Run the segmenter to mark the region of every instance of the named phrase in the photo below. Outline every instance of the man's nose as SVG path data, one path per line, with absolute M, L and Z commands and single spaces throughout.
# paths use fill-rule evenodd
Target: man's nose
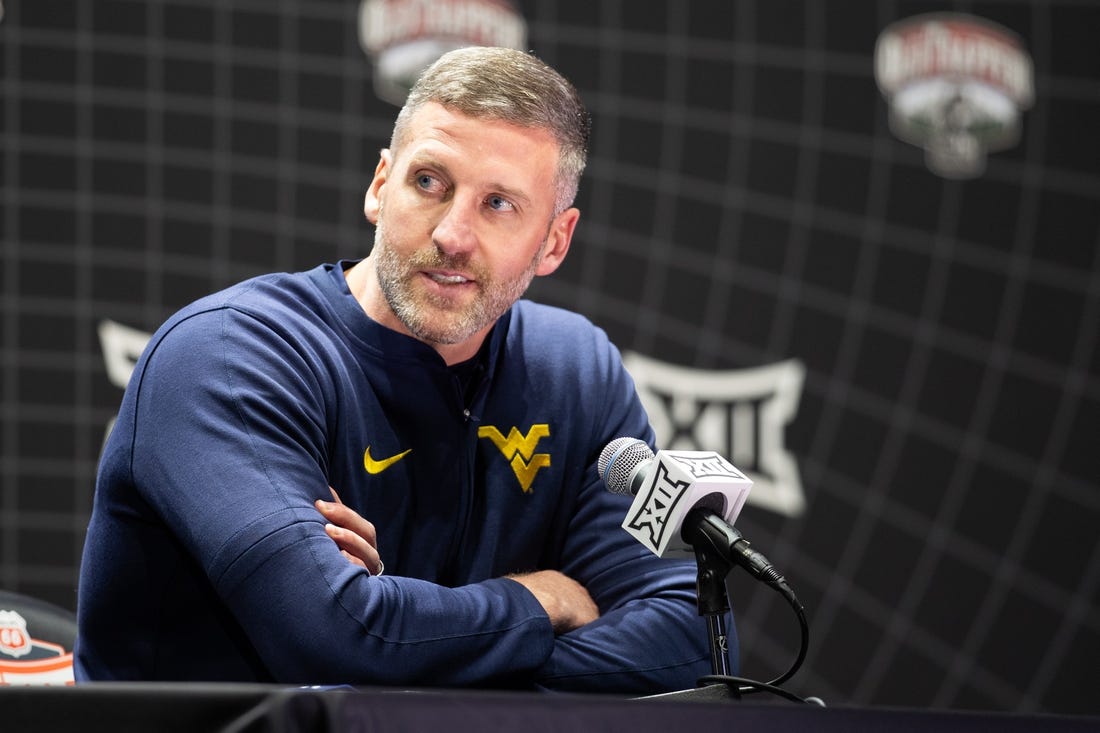
M 433 230 L 433 242 L 440 251 L 450 255 L 466 253 L 472 250 L 477 244 L 476 222 L 478 202 L 456 197 L 450 203 L 446 211 Z

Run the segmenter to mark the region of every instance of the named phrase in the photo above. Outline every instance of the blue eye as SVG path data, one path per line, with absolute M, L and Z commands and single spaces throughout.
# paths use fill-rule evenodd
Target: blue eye
M 490 208 L 496 211 L 510 211 L 513 207 L 510 201 L 500 196 L 490 196 L 486 201 Z

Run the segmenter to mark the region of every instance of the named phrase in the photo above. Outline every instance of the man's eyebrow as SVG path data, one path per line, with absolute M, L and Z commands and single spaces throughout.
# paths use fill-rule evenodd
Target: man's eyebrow
M 525 207 L 531 206 L 531 200 L 529 196 L 521 190 L 502 184 L 490 184 L 489 188 L 500 193 L 505 197 L 514 200 Z
M 410 175 L 416 174 L 416 169 L 423 167 L 430 167 L 438 170 L 450 178 L 450 172 L 448 166 L 433 156 L 418 153 L 414 153 L 409 160 L 408 169 Z

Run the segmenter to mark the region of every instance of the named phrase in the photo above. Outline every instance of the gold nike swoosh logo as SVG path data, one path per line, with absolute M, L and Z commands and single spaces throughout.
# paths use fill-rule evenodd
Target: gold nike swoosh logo
M 396 455 L 380 460 L 376 460 L 371 457 L 370 450 L 370 446 L 368 446 L 364 454 L 364 467 L 369 474 L 375 475 L 380 473 L 399 461 L 409 453 L 412 449 L 408 449 Z

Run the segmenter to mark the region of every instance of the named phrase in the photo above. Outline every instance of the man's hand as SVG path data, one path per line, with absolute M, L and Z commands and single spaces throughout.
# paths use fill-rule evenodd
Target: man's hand
M 558 571 L 544 570 L 523 574 L 506 576 L 527 588 L 536 598 L 550 617 L 555 633 L 560 634 L 571 631 L 599 618 L 599 609 L 586 590 L 581 584 Z
M 375 526 L 341 501 L 335 490 L 330 487 L 335 502 L 316 500 L 315 506 L 328 523 L 325 528 L 328 535 L 339 547 L 343 556 L 351 563 L 365 568 L 373 575 L 380 575 L 384 567 L 377 549 L 377 538 Z
M 535 597 L 549 616 L 555 633 L 559 634 L 574 630 L 598 618 L 599 610 L 587 591 L 581 584 L 558 571 L 544 570 L 530 573 L 506 576 L 527 588 Z M 351 563 L 365 568 L 373 575 L 381 574 L 383 567 L 377 547 L 377 537 L 374 525 L 342 502 L 335 490 L 331 489 L 335 502 L 317 500 L 314 505 L 327 521 L 326 531 L 340 549 L 342 555 Z

